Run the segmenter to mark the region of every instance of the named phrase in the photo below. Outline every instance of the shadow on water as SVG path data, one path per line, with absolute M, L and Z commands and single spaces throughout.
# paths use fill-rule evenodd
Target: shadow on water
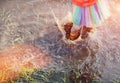
M 32 41 L 32 43 L 36 46 L 41 48 L 42 46 L 43 50 L 44 50 L 48 53 L 54 56 L 64 56 L 62 57 L 66 56 L 64 55 L 71 56 L 74 58 L 79 59 L 77 60 L 81 59 L 85 59 L 89 54 L 89 49 L 87 45 L 87 43 L 88 42 L 84 41 L 79 44 L 75 45 L 68 45 L 66 44 L 61 40 L 62 36 L 60 33 L 60 32 L 57 31 L 57 28 L 56 31 L 50 31 L 42 37 L 40 37 Z

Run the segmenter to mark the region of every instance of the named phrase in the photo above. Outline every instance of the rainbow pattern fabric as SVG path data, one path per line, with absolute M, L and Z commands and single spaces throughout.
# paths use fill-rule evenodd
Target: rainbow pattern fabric
M 85 6 L 81 6 L 73 3 L 72 6 L 73 7 L 72 14 L 72 20 L 74 24 L 80 26 L 95 27 L 99 26 L 102 22 L 110 16 L 109 8 L 107 0 L 97 0 L 96 3 L 95 3 L 91 5 Z M 77 0 L 79 1 L 81 0 Z

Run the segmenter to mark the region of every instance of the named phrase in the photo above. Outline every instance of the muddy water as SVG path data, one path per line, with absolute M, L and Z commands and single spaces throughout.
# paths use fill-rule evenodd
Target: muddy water
M 56 16 L 60 19 L 62 19 L 67 13 L 69 9 L 70 11 L 70 7 L 68 2 L 63 0 L 13 0 L 1 0 L 0 3 L 0 49 L 1 51 L 5 49 L 7 47 L 20 43 L 30 43 L 34 45 L 43 50 L 50 55 L 56 57 L 57 59 L 68 60 L 63 56 L 67 55 L 68 56 L 72 55 L 74 59 L 78 60 L 85 59 L 89 54 L 88 46 L 91 51 L 91 55 L 97 56 L 96 57 L 96 61 L 94 62 L 94 66 L 98 67 L 103 73 L 102 75 L 102 79 L 106 80 L 116 78 L 120 79 L 120 70 L 119 66 L 120 52 L 120 41 L 119 37 L 120 33 L 119 26 L 120 28 L 119 20 L 120 16 L 118 15 L 120 14 L 119 7 L 115 7 L 119 5 L 117 0 L 116 1 L 115 3 L 111 2 L 111 7 L 112 13 L 110 18 L 103 23 L 100 27 L 96 28 L 96 29 L 93 34 L 90 35 L 90 37 L 79 45 L 75 46 L 74 48 L 65 44 L 61 40 L 62 35 L 61 34 L 58 30 L 50 10 L 50 6 L 52 8 Z M 63 62 L 55 60 L 57 65 L 58 66 L 54 65 L 51 66 L 56 66 L 56 69 L 60 69 L 60 70 L 64 69 L 66 65 L 63 65 Z

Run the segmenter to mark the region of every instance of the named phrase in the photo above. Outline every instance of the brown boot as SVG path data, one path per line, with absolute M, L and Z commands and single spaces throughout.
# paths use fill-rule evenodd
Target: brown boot
M 84 26 L 83 25 L 82 34 L 81 38 L 83 39 L 86 39 L 88 37 L 88 33 L 92 31 L 92 28 Z
M 66 38 L 71 40 L 75 40 L 80 36 L 81 32 L 82 29 L 82 34 L 81 38 L 84 39 L 86 39 L 88 37 L 88 33 L 91 32 L 92 28 L 84 26 L 83 25 L 83 29 L 80 28 L 80 29 L 73 32 L 71 32 L 72 26 L 73 28 L 73 24 L 74 23 L 70 22 L 64 25 L 64 29 L 66 33 Z
M 89 32 L 91 32 L 93 28 L 89 27 L 86 27 L 86 31 Z
M 70 39 L 71 27 L 72 29 L 73 24 L 74 23 L 70 22 L 64 25 L 64 29 L 66 33 L 66 38 L 69 39 Z

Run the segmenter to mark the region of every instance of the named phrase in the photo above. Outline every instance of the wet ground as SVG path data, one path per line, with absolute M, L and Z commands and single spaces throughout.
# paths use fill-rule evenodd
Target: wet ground
M 115 78 L 120 79 L 120 51 L 120 38 L 119 40 L 120 31 L 119 26 L 120 28 L 120 22 L 119 17 L 120 19 L 119 13 L 120 15 L 119 5 L 119 1 L 117 1 L 113 3 L 112 0 L 111 1 L 111 10 L 112 12 L 111 17 L 95 30 L 93 34 L 91 34 L 89 38 L 85 41 L 80 44 L 80 45 L 73 47 L 67 45 L 61 40 L 62 36 L 60 32 L 58 30 L 54 19 L 50 10 L 50 6 L 52 8 L 56 16 L 60 19 L 62 19 L 67 13 L 69 9 L 70 11 L 70 6 L 68 2 L 63 0 L 12 0 L 0 0 L 0 51 L 5 50 L 3 49 L 16 45 L 14 44 L 19 44 L 23 43 L 27 44 L 31 44 L 41 49 L 47 54 L 55 58 L 55 59 L 54 63 L 49 67 L 55 67 L 57 71 L 58 70 L 62 70 L 66 69 L 66 64 L 65 66 L 64 61 L 65 63 L 69 60 L 65 57 L 68 56 L 72 56 L 74 63 L 74 61 L 85 60 L 88 55 L 91 54 L 91 55 L 96 57 L 96 59 L 93 64 L 95 68 L 96 67 L 103 72 L 102 75 L 102 79 L 107 81 Z M 90 51 L 92 53 L 89 53 L 89 49 Z

